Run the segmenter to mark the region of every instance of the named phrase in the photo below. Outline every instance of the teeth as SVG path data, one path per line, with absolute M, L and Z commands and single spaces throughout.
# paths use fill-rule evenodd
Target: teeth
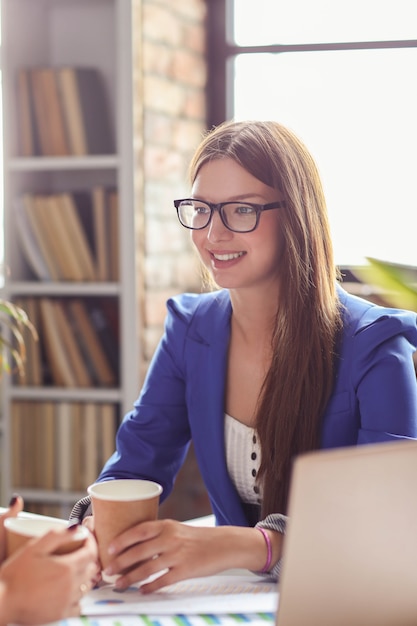
M 239 253 L 219 254 L 214 254 L 213 252 L 214 259 L 222 261 L 226 261 L 238 258 L 242 256 L 244 252 L 239 252 Z

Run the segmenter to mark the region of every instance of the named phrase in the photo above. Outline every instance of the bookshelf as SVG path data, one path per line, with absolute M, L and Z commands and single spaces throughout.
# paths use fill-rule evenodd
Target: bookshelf
M 1 392 L 0 451 L 1 505 L 6 505 L 12 492 L 17 491 L 25 498 L 27 510 L 65 516 L 100 468 L 111 447 L 111 441 L 120 416 L 130 409 L 138 391 L 140 364 L 139 340 L 134 348 L 138 325 L 135 252 L 133 138 L 132 6 L 129 0 L 1 0 L 4 199 L 4 276 L 1 295 L 26 307 L 36 323 L 41 339 L 35 347 L 28 340 L 28 368 L 25 380 L 3 376 Z M 49 245 L 55 245 L 55 255 L 80 244 L 64 214 L 62 195 L 67 203 L 76 199 L 80 221 L 88 212 L 95 242 L 91 242 L 96 272 L 86 277 L 75 268 L 61 273 L 56 255 L 49 270 L 34 226 L 23 233 L 20 210 L 43 202 L 50 212 L 40 232 L 44 234 L 55 226 Z M 64 88 L 58 91 L 61 109 L 49 110 L 53 97 L 44 92 L 37 113 L 47 120 L 35 119 L 34 107 L 21 111 L 28 93 L 34 98 L 35 73 L 49 74 L 44 84 L 50 84 L 64 68 L 67 86 L 82 74 L 89 89 L 94 82 L 88 71 L 99 77 L 101 93 L 93 117 L 81 107 L 81 78 L 78 84 L 78 116 L 71 123 L 80 130 L 73 131 L 68 120 L 61 121 L 60 151 L 40 147 L 38 132 L 49 132 L 59 117 L 64 118 Z M 106 107 L 108 137 L 99 133 L 94 147 L 88 136 Z M 103 203 L 111 194 L 117 208 L 111 215 L 103 209 Z M 78 247 L 66 262 L 79 261 L 83 253 Z M 109 369 L 105 369 L 99 350 L 108 350 Z M 105 251 L 112 246 L 112 270 Z M 81 193 L 87 196 L 87 205 L 77 201 Z M 82 324 L 90 323 L 90 336 Z M 66 94 L 65 105 L 69 107 L 70 97 Z M 26 213 L 26 223 L 34 214 Z

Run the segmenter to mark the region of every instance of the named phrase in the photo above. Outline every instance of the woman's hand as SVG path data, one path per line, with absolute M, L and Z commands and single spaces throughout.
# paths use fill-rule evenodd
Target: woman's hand
M 162 572 L 156 579 L 142 585 L 141 590 L 146 593 L 153 592 L 163 587 L 187 578 L 211 575 L 229 568 L 244 568 L 256 571 L 261 570 L 265 563 L 267 555 L 265 541 L 262 535 L 257 529 L 240 527 L 226 526 L 212 528 L 208 527 L 195 527 L 171 520 L 159 520 L 140 524 L 124 532 L 113 541 L 109 549 L 114 559 L 103 573 L 110 575 L 122 574 L 115 584 L 117 588 L 123 589 L 136 582 L 145 580 L 149 577 Z M 274 564 L 281 555 L 282 534 L 269 531 L 271 539 Z
M 42 537 L 31 540 L 4 562 L 0 568 L 0 624 L 7 623 L 32 624 L 51 622 L 67 617 L 79 615 L 80 609 L 79 603 L 82 595 L 92 587 L 98 570 L 98 562 L 97 545 L 94 537 L 90 534 L 83 546 L 72 553 L 56 556 L 54 552 L 62 545 L 68 542 L 68 533 L 74 532 L 69 528 L 62 531 L 51 531 Z
M 0 516 L 0 563 L 2 563 L 5 557 L 6 551 L 6 534 L 4 526 L 4 520 L 9 517 L 16 517 L 23 509 L 23 499 L 19 496 L 14 496 L 11 501 L 8 510 Z

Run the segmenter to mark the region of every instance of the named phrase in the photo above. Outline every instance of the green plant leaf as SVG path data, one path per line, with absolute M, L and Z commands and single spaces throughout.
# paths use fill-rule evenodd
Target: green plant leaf
M 413 268 L 385 261 L 371 257 L 366 257 L 369 265 L 354 269 L 355 273 L 361 281 L 373 285 L 381 290 L 381 295 L 391 306 L 406 309 L 417 311 L 417 289 L 412 280 L 413 273 Z
M 29 319 L 26 312 L 22 308 L 17 306 L 12 302 L 0 298 L 0 376 L 2 372 L 11 372 L 13 363 L 19 374 L 23 376 L 26 359 L 26 349 L 23 329 L 28 329 L 32 340 L 38 341 L 37 331 Z

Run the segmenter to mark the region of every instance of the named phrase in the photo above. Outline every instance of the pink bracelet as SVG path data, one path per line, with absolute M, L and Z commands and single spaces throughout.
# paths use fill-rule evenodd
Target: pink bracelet
M 270 569 L 271 564 L 272 560 L 272 548 L 270 539 L 268 533 L 262 528 L 257 526 L 256 528 L 260 531 L 263 536 L 264 537 L 267 549 L 267 559 L 265 564 L 260 573 L 265 573 L 269 571 Z

